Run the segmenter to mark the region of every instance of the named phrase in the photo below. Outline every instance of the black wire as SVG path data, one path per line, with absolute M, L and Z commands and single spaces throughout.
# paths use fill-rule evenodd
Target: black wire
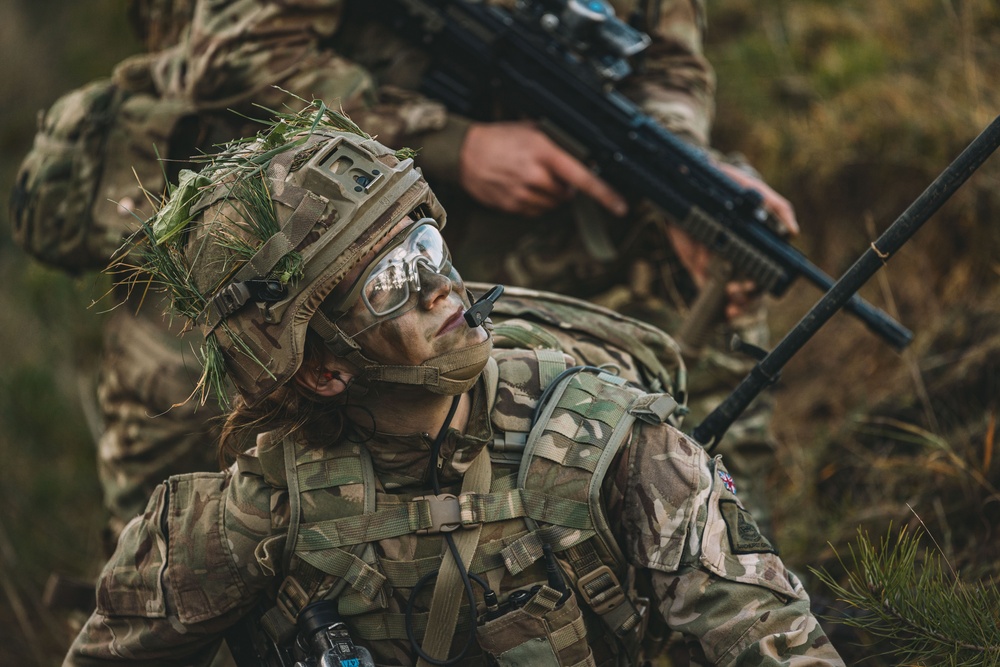
M 486 591 L 490 589 L 483 579 L 467 571 L 463 563 L 452 535 L 450 532 L 442 534 L 460 573 L 469 603 L 470 624 L 466 642 L 459 654 L 449 659 L 439 660 L 424 652 L 417 642 L 412 621 L 413 608 L 419 591 L 433 578 L 437 576 L 437 571 L 429 572 L 421 577 L 412 588 L 406 604 L 404 619 L 404 628 L 412 648 L 418 656 L 433 665 L 444 666 L 452 665 L 464 658 L 475 639 L 476 619 L 476 603 L 472 579 Z M 460 396 L 456 396 L 453 400 L 448 414 L 431 447 L 429 469 L 432 487 L 436 496 L 441 494 L 440 482 L 437 473 L 437 465 L 441 446 L 459 404 Z

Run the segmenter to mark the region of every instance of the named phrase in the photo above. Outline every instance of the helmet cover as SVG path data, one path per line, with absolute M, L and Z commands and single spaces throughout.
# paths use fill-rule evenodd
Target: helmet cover
M 206 340 L 200 355 L 205 369 L 199 386 L 202 402 L 212 392 L 225 403 L 224 378 L 229 378 L 248 404 L 254 405 L 292 377 L 303 362 L 306 331 L 320 305 L 341 280 L 360 261 L 406 216 L 416 210 L 444 225 L 446 214 L 413 162 L 411 151 L 391 151 L 318 101 L 301 112 L 282 115 L 253 141 L 235 142 L 210 159 L 200 172 L 184 172 L 161 209 L 134 234 L 129 245 L 138 248 L 143 261 L 130 278 L 133 287 L 151 280 L 167 290 L 174 311 L 202 328 Z M 120 257 L 117 267 L 130 260 Z

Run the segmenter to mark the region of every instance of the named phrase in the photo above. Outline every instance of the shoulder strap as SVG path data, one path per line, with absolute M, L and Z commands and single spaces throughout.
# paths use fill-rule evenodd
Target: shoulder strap
M 610 374 L 581 371 L 562 380 L 552 390 L 528 436 L 517 483 L 518 490 L 544 495 L 546 507 L 567 507 L 567 501 L 587 505 L 591 530 L 568 529 L 572 523 L 554 511 L 544 520 L 544 528 L 528 519 L 532 532 L 505 549 L 505 562 L 519 571 L 542 556 L 542 543 L 551 544 L 569 563 L 576 577 L 576 586 L 581 598 L 602 620 L 630 655 L 637 649 L 640 636 L 642 615 L 633 591 L 627 591 L 623 585 L 629 564 L 616 541 L 600 502 L 602 483 L 615 457 L 628 440 L 636 419 L 658 423 L 664 422 L 677 406 L 676 402 L 667 394 L 647 394 Z
M 369 564 L 374 561 L 374 552 L 367 543 L 351 543 L 343 546 L 335 545 L 319 550 L 311 542 L 310 524 L 302 522 L 302 495 L 309 491 L 359 482 L 363 488 L 363 500 L 359 507 L 361 517 L 375 514 L 376 485 L 373 466 L 369 454 L 363 447 L 350 447 L 355 456 L 341 456 L 330 459 L 313 460 L 305 457 L 293 438 L 287 437 L 259 454 L 262 474 L 277 486 L 288 488 L 289 518 L 281 560 L 282 570 L 286 575 L 277 593 L 277 608 L 285 619 L 293 623 L 302 607 L 308 603 L 326 573 L 339 578 L 328 594 L 337 595 L 348 585 L 367 604 L 371 603 L 382 589 L 386 577 Z M 296 575 L 291 575 L 293 556 L 297 556 L 306 566 L 299 565 Z M 276 615 L 273 609 L 264 616 L 272 619 Z M 344 504 L 343 510 L 348 512 L 350 505 Z

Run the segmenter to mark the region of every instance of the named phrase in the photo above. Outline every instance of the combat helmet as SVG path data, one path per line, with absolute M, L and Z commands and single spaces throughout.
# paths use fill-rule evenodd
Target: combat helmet
M 304 361 L 306 330 L 312 326 L 338 355 L 347 356 L 362 369 L 361 379 L 424 385 L 437 393 L 456 394 L 470 387 L 489 359 L 491 338 L 452 359 L 437 357 L 418 366 L 386 368 L 370 358 L 330 320 L 318 312 L 336 286 L 406 215 L 431 218 L 442 228 L 447 215 L 412 160 L 412 151 L 392 151 L 318 101 L 299 113 L 282 115 L 255 139 L 234 143 L 210 158 L 199 172 L 183 172 L 165 205 L 132 237 L 142 259 L 132 279 L 133 288 L 144 271 L 169 292 L 172 309 L 203 330 L 201 400 L 213 392 L 224 401 L 224 383 L 227 376 L 248 404 L 254 405 L 290 379 Z

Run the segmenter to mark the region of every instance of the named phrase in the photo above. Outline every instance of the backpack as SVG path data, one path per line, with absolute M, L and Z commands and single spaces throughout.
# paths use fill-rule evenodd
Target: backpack
M 28 253 L 47 265 L 73 272 L 105 268 L 125 236 L 152 212 L 170 177 L 160 159 L 183 154 L 188 145 L 178 147 L 181 135 L 190 134 L 191 120 L 198 121 L 189 102 L 161 98 L 153 88 L 149 70 L 155 56 L 144 54 L 126 59 L 116 67 L 112 77 L 95 80 L 62 96 L 46 111 L 39 114 L 39 125 L 32 147 L 19 168 L 10 202 L 14 241 Z
M 594 366 L 612 365 L 619 376 L 651 393 L 664 392 L 670 394 L 681 406 L 675 414 L 680 418 L 686 411 L 686 368 L 677 343 L 667 334 L 656 327 L 586 301 L 553 293 L 517 287 L 506 287 L 503 296 L 498 299 L 490 316 L 494 324 L 494 348 L 558 349 L 574 357 L 578 363 Z M 471 282 L 466 285 L 475 294 L 485 293 L 491 286 L 484 284 Z

